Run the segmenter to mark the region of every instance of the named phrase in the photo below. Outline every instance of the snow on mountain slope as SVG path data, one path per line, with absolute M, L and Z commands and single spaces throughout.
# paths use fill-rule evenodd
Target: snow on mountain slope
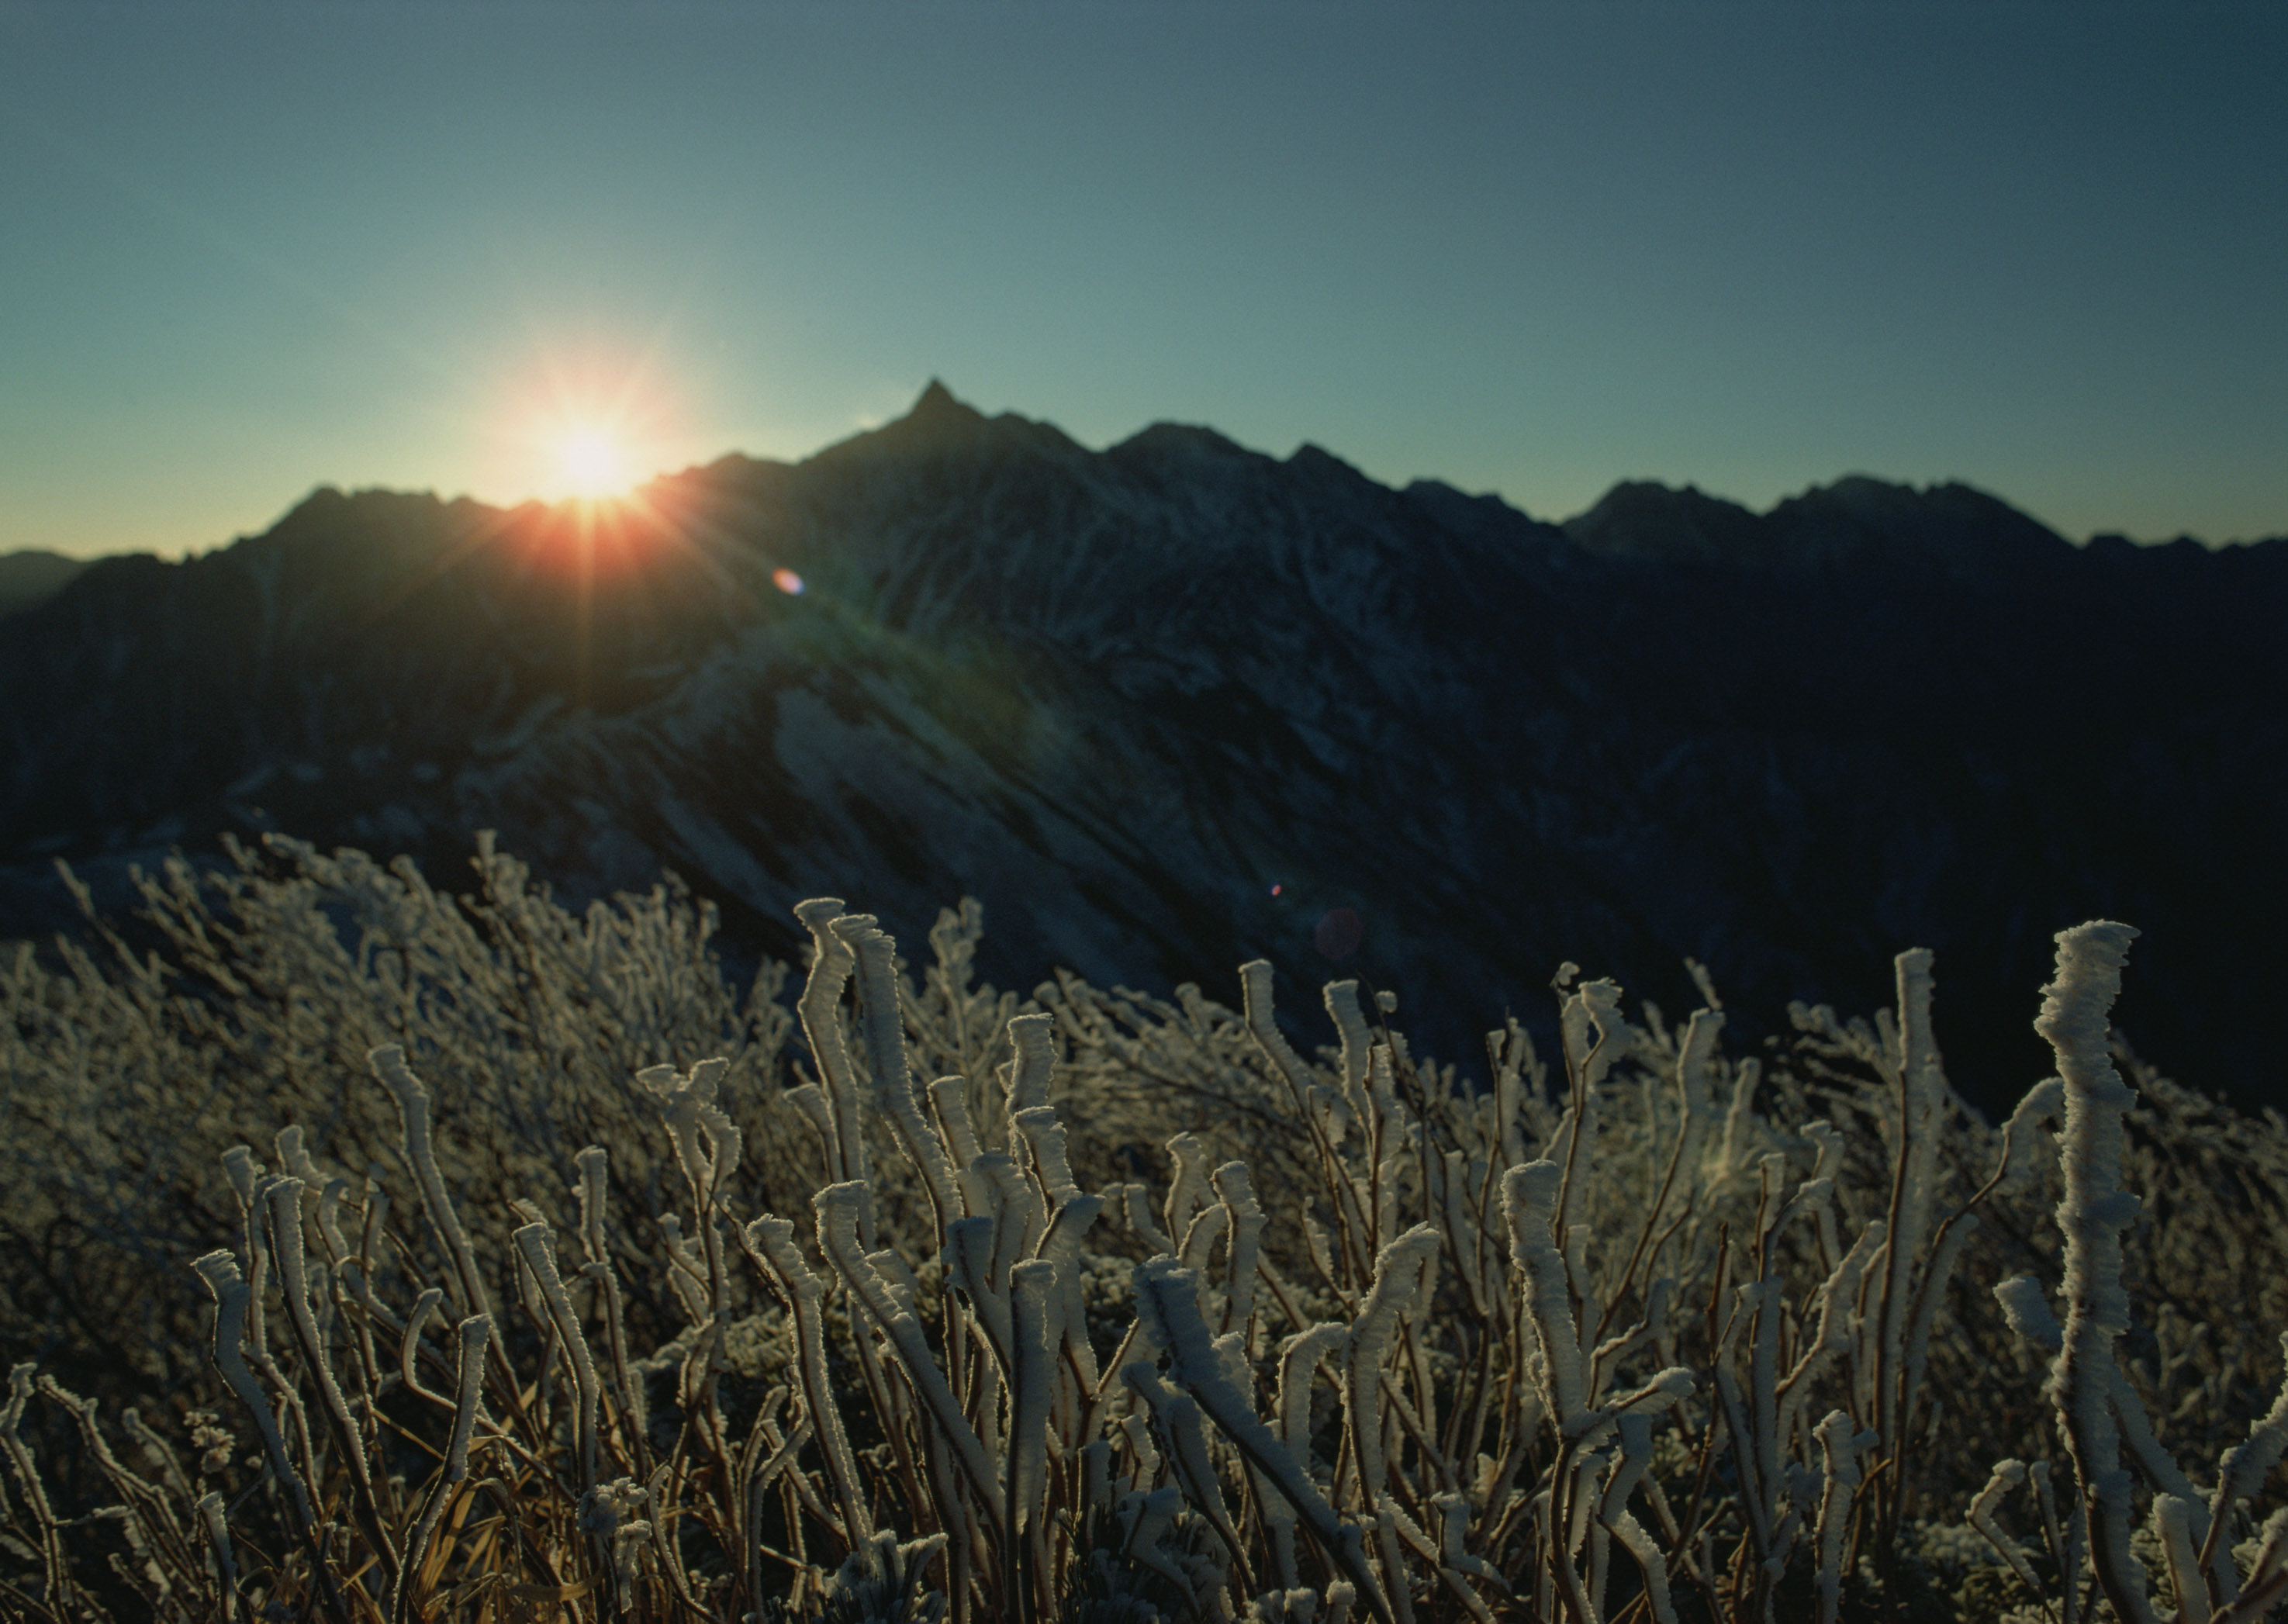
M 581 529 L 576 511 L 320 492 L 266 535 L 182 566 L 121 560 L 92 567 L 0 644 L 0 935 L 54 923 L 53 852 L 114 878 L 128 859 L 261 827 L 418 858 L 449 875 L 481 827 L 573 895 L 648 884 L 663 864 L 723 903 L 735 940 L 788 953 L 792 901 L 826 891 L 881 915 L 915 951 L 935 908 L 970 892 L 988 907 L 988 974 L 1027 986 L 1054 964 L 1149 987 L 1193 978 L 1225 996 L 1240 958 L 1270 954 L 1298 998 L 1337 970 L 1394 987 L 1438 1049 L 1464 1061 L 1506 1010 L 1538 1017 L 1555 963 L 1570 957 L 1684 1009 L 1683 954 L 1707 960 L 1752 1029 L 1794 995 L 1864 1009 L 1885 996 L 1889 955 L 1911 941 L 1939 948 L 1950 1060 L 1972 1088 L 2015 1089 L 2041 1061 L 2023 1008 L 2060 925 L 2108 913 L 2146 928 L 2143 1007 L 2124 1007 L 2126 1029 L 2190 1080 L 2263 1095 L 2277 1086 L 2247 1015 L 2288 966 L 2262 924 L 2288 898 L 2282 858 L 2284 667 L 2268 630 L 2288 606 L 2288 550 L 2076 549 L 1982 492 L 1846 479 L 1758 516 L 1695 493 L 1625 486 L 1562 530 L 1433 482 L 1391 491 L 1315 447 L 1275 461 L 1201 429 L 1160 424 L 1100 454 L 1021 417 L 983 418 L 934 384 L 908 417 L 792 466 L 731 456 L 649 487 L 650 512 Z M 1314 928 L 1338 907 L 1363 923 L 1356 955 L 1331 963 Z

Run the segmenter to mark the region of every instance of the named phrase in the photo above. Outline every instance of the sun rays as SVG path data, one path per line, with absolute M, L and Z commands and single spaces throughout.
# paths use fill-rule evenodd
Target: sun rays
M 626 453 L 608 430 L 579 426 L 567 434 L 555 448 L 558 477 L 570 495 L 589 501 L 622 496 L 632 484 Z

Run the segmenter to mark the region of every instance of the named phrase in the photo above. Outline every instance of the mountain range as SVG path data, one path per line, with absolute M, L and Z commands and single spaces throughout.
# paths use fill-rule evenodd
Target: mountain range
M 1783 1034 L 1790 999 L 1863 1012 L 1888 999 L 1891 955 L 1911 944 L 1938 951 L 1940 1039 L 1958 1084 L 1986 1102 L 2012 1097 L 2047 1069 L 2030 1025 L 2057 929 L 2100 915 L 2141 927 L 2119 1021 L 2141 1050 L 2186 1081 L 2252 1103 L 2288 1102 L 2265 1010 L 2288 978 L 2288 539 L 2228 548 L 2070 541 L 1978 489 L 1846 478 L 1757 513 L 1691 489 L 1626 483 L 1561 527 L 1431 480 L 1391 489 L 1315 446 L 1276 460 L 1204 429 L 1160 424 L 1101 452 L 1020 416 L 983 416 L 933 383 L 905 417 L 792 464 L 735 456 L 653 482 L 628 503 L 492 506 L 422 495 L 317 490 L 266 533 L 180 564 L 115 557 L 0 607 L 0 937 L 40 936 L 73 918 L 52 861 L 66 858 L 117 906 L 126 866 L 263 828 L 416 859 L 449 883 L 484 828 L 572 899 L 651 884 L 664 867 L 721 904 L 732 950 L 794 955 L 793 902 L 828 892 L 880 915 L 917 958 L 937 908 L 969 893 L 987 908 L 986 975 L 1026 988 L 1056 965 L 1160 994 L 1181 979 L 1235 1002 L 1237 963 L 1270 955 L 1300 1034 L 1315 1032 L 1311 988 L 1339 973 L 1394 990 L 1417 1045 L 1474 1069 L 1482 1034 L 1511 1012 L 1546 1031 L 1552 974 L 1568 959 L 1680 1013 L 1696 1002 L 1684 957 L 1708 964 L 1744 1046 Z

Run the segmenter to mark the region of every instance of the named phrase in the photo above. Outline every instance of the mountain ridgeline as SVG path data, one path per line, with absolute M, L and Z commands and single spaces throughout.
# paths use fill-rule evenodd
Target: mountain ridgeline
M 0 938 L 40 934 L 74 917 L 52 862 L 62 856 L 118 906 L 125 867 L 262 828 L 417 860 L 449 884 L 481 828 L 572 897 L 649 886 L 665 867 L 719 903 L 735 947 L 793 955 L 792 903 L 823 891 L 880 915 L 917 958 L 936 909 L 967 893 L 986 905 L 986 975 L 1028 988 L 1056 965 L 1158 993 L 1187 978 L 1232 1002 L 1243 958 L 1271 957 L 1302 1035 L 1318 981 L 1343 973 L 1397 992 L 1416 1045 L 1479 1070 L 1479 1035 L 1510 1012 L 1546 1031 L 1550 978 L 1567 959 L 1681 1013 L 1696 1002 L 1683 956 L 1708 964 L 1744 1045 L 1771 1036 L 1792 998 L 1863 1011 L 1887 1001 L 1892 954 L 1917 943 L 1938 951 L 1940 1039 L 1958 1086 L 1988 1102 L 2015 1094 L 2048 1067 L 2030 1023 L 2059 928 L 2107 915 L 2143 931 L 2118 1019 L 2141 1050 L 2186 1081 L 2252 1103 L 2288 1103 L 2268 1011 L 2288 978 L 2288 546 L 2073 544 L 1980 491 L 1843 479 L 1757 515 L 1694 491 L 1626 484 L 1561 528 L 1433 482 L 1394 491 L 1312 446 L 1276 461 L 1202 429 L 1162 424 L 1095 453 L 1043 423 L 978 415 L 933 384 L 907 417 L 791 465 L 735 456 L 656 482 L 626 508 L 494 508 L 423 495 L 318 491 L 265 535 L 181 565 L 111 558 L 0 621 Z

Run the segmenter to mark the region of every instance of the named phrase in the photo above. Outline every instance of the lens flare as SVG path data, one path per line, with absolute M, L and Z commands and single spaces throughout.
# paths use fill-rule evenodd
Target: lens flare
M 773 571 L 771 579 L 779 590 L 790 596 L 800 596 L 806 590 L 806 584 L 800 575 L 790 568 L 781 567 Z

